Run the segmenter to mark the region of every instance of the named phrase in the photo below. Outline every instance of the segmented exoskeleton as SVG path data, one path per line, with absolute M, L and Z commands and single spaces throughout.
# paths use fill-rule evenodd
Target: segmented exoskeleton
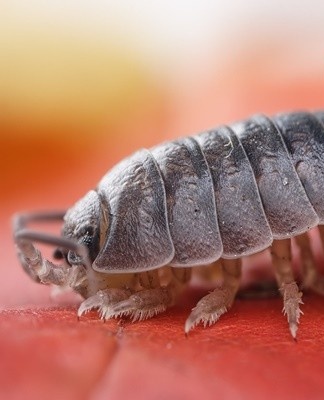
M 324 294 L 324 281 L 316 272 L 306 232 L 318 225 L 324 224 L 324 112 L 299 112 L 278 115 L 270 119 L 260 114 L 244 121 L 159 145 L 150 150 L 141 150 L 121 162 L 103 177 L 96 189 L 91 191 L 65 213 L 16 215 L 14 229 L 19 255 L 25 270 L 36 281 L 71 287 L 86 298 L 79 308 L 79 316 L 93 308 L 98 308 L 103 319 L 129 314 L 135 319 L 146 318 L 164 310 L 174 303 L 179 290 L 189 279 L 194 266 L 205 265 L 209 269 L 220 268 L 223 274 L 223 284 L 201 300 L 189 316 L 185 326 L 186 333 L 199 322 L 206 324 L 215 322 L 231 305 L 238 289 L 242 257 L 259 252 L 270 247 L 278 283 L 284 299 L 284 307 L 292 334 L 295 338 L 300 312 L 301 295 L 291 270 L 290 238 L 296 236 L 304 263 L 304 285 Z M 31 220 L 61 219 L 65 215 L 61 239 L 25 229 L 25 224 Z M 40 241 L 58 246 L 57 256 L 65 259 L 61 266 L 44 259 L 31 241 Z

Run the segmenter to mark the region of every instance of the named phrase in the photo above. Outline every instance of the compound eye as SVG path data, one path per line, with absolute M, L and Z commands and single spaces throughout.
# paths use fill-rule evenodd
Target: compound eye
M 82 229 L 79 234 L 82 238 L 82 242 L 88 246 L 89 246 L 93 243 L 94 233 L 94 228 L 91 226 L 87 226 L 83 228 Z
M 88 236 L 93 236 L 94 234 L 94 227 L 90 225 L 84 228 L 84 230 L 85 233 L 84 234 Z
M 97 256 L 99 252 L 99 230 L 94 227 L 95 226 L 89 225 L 87 225 L 80 228 L 76 235 L 76 239 L 87 247 L 89 252 L 89 256 L 92 262 L 94 261 Z M 69 261 L 70 263 L 70 259 L 69 257 Z M 72 262 L 72 257 L 71 260 Z
M 87 225 L 82 227 L 81 227 L 75 231 L 74 235 L 77 237 L 81 238 L 87 236 L 93 236 L 94 232 L 94 227 L 91 225 Z

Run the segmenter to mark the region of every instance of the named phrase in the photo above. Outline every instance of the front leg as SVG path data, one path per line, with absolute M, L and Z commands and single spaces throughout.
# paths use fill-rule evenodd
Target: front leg
M 78 310 L 77 314 L 79 319 L 83 314 L 89 313 L 88 312 L 93 309 L 98 309 L 99 314 L 101 319 L 105 320 L 112 317 L 112 309 L 114 305 L 120 302 L 129 298 L 132 293 L 130 289 L 114 288 L 109 288 L 104 290 L 99 290 L 96 294 L 91 296 L 82 302 Z
M 169 286 L 152 289 L 143 290 L 133 294 L 127 299 L 119 302 L 113 305 L 110 310 L 110 313 L 105 316 L 105 319 L 114 317 L 129 316 L 133 322 L 139 320 L 139 321 L 147 319 L 165 311 L 169 307 L 173 305 L 174 301 L 174 290 L 169 284 Z
M 176 298 L 182 288 L 188 281 L 190 277 L 190 270 L 177 268 L 172 270 L 172 277 L 168 284 L 162 287 L 158 270 L 144 272 L 139 275 L 139 290 L 135 292 L 124 285 L 120 288 L 110 288 L 100 291 L 96 294 L 83 302 L 78 311 L 78 317 L 94 308 L 99 309 L 100 317 L 104 320 L 124 316 L 128 316 L 134 321 L 148 319 L 164 311 L 175 303 Z
M 165 311 L 168 308 L 174 305 L 177 297 L 185 285 L 190 280 L 191 274 L 191 269 L 185 268 L 171 268 L 171 278 L 168 284 L 162 287 L 158 270 L 144 272 L 140 274 L 139 279 L 140 283 L 144 289 L 133 294 L 127 299 L 117 303 L 111 308 L 111 314 L 107 317 L 129 316 L 133 322 L 139 320 L 145 320 Z

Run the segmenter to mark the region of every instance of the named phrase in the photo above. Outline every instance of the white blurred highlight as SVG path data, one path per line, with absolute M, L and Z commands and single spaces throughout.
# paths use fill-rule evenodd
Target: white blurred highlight
M 97 0 L 93 1 L 79 0 L 72 1 L 30 0 L 26 2 L 14 0 L 3 0 L 0 5 L 1 21 L 0 35 L 23 34 L 28 30 L 62 32 L 80 38 L 85 37 L 99 42 L 112 41 L 130 44 L 138 52 L 142 52 L 154 66 L 163 69 L 180 71 L 184 74 L 198 68 L 209 69 L 204 63 L 213 56 L 219 62 L 240 51 L 245 42 L 265 37 L 272 42 L 291 42 L 291 52 L 305 52 L 305 69 L 310 55 L 318 58 L 323 67 L 324 57 L 318 49 L 322 47 L 324 31 L 323 17 L 324 13 L 324 3 L 320 0 L 310 1 L 292 0 L 280 1 L 256 0 L 242 1 L 183 0 L 167 1 L 147 0 L 135 1 L 129 0 L 111 1 Z

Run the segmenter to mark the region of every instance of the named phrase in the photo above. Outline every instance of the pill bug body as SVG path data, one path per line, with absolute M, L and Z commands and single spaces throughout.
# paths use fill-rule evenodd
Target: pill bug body
M 96 189 L 91 191 L 65 214 L 62 235 L 68 242 L 57 242 L 66 259 L 67 269 L 87 263 L 80 261 L 80 249 L 84 247 L 90 260 L 85 278 L 78 267 L 78 273 L 82 275 L 81 281 L 96 281 L 95 287 L 84 297 L 89 297 L 79 315 L 92 308 L 99 308 L 104 317 L 129 314 L 136 318 L 148 317 L 166 308 L 167 304 L 132 313 L 125 305 L 134 295 L 118 292 L 115 302 L 111 290 L 105 294 L 109 297 L 104 306 L 99 302 L 97 292 L 106 287 L 97 284 L 98 279 L 88 277 L 99 274 L 106 283 L 112 275 L 139 276 L 170 265 L 175 275 L 199 265 L 213 264 L 221 259 L 224 275 L 231 276 L 231 271 L 239 269 L 239 264 L 231 261 L 260 251 L 272 246 L 278 282 L 286 291 L 285 296 L 297 302 L 293 315 L 288 315 L 291 332 L 295 337 L 299 315 L 300 293 L 293 284 L 293 279 L 285 277 L 281 260 L 285 259 L 287 248 L 282 249 L 282 244 L 276 245 L 277 241 L 286 243 L 287 239 L 304 234 L 312 228 L 324 223 L 324 198 L 321 191 L 324 186 L 324 112 L 298 112 L 277 115 L 270 119 L 261 115 L 227 126 L 223 126 L 189 137 L 164 143 L 149 150 L 142 149 L 119 163 L 101 179 Z M 18 217 L 15 230 L 18 247 L 26 271 L 31 258 L 27 248 L 32 237 L 22 233 L 22 217 Z M 220 317 L 213 311 L 208 317 L 192 316 L 186 327 L 187 331 L 198 322 L 211 323 Z M 157 287 L 161 291 L 162 285 L 142 285 L 142 289 L 148 289 L 151 301 Z M 236 285 L 231 296 L 224 308 L 230 306 L 237 289 Z M 220 305 L 217 293 L 208 303 Z M 198 303 L 195 311 L 203 314 L 206 310 Z M 160 300 L 163 295 L 160 291 L 155 297 Z M 125 285 L 119 285 L 120 292 Z M 39 236 L 36 240 L 45 241 Z M 59 284 L 56 277 L 53 283 Z
M 210 263 L 220 258 L 234 258 L 256 253 L 270 246 L 273 240 L 292 237 L 305 232 L 318 225 L 324 216 L 324 198 L 319 190 L 324 176 L 324 127 L 314 114 L 297 113 L 278 116 L 271 120 L 261 115 L 229 127 L 221 127 L 192 137 L 163 144 L 154 148 L 150 151 L 142 150 L 123 161 L 103 178 L 97 188 L 99 198 L 105 198 L 112 216 L 111 225 L 106 242 L 94 264 L 95 270 L 111 272 L 144 271 L 167 265 L 186 267 Z

